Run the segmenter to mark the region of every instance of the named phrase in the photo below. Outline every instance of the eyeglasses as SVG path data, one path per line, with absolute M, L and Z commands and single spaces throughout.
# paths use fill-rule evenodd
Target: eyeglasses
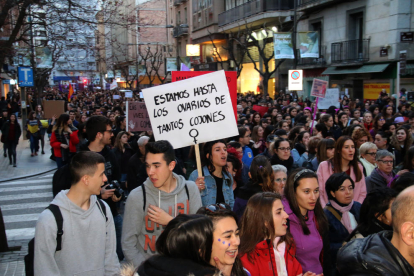
M 379 121 L 385 121 L 385 119 L 379 119 Z
M 113 130 L 112 129 L 110 130 L 106 130 L 103 132 L 108 132 L 109 134 L 113 134 Z
M 287 178 L 278 178 L 273 181 L 277 183 L 284 181 L 282 182 L 285 182 L 287 181 Z
M 365 153 L 372 156 L 373 156 L 373 157 L 377 155 L 377 153 L 376 152 L 373 152 L 369 153 Z
M 289 147 L 287 148 L 278 148 L 278 150 L 285 151 L 289 151 L 292 149 Z
M 231 207 L 227 204 L 223 203 L 219 203 L 217 204 L 213 204 L 206 206 L 206 210 L 214 213 L 215 212 L 219 211 L 220 210 L 230 210 L 231 212 Z
M 392 165 L 394 161 L 390 161 L 378 160 L 378 162 L 380 162 L 384 164 L 387 164 Z

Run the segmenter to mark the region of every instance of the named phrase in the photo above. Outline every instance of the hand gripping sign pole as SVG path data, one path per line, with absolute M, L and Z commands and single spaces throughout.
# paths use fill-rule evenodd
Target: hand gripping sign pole
M 228 86 L 224 70 L 215 72 L 171 83 L 149 88 L 143 90 L 143 93 L 155 139 L 156 141 L 163 140 L 169 141 L 175 149 L 194 145 L 196 154 L 198 174 L 202 177 L 202 170 L 200 158 L 199 144 L 220 139 L 236 136 L 238 135 L 238 130 Z
M 310 133 L 312 135 L 314 123 L 315 120 L 318 107 L 319 98 L 325 98 L 326 91 L 328 84 L 328 82 L 323 80 L 315 79 L 314 78 L 311 92 L 311 96 L 317 97 L 316 98 L 316 100 L 315 104 L 313 117 L 311 126 Z

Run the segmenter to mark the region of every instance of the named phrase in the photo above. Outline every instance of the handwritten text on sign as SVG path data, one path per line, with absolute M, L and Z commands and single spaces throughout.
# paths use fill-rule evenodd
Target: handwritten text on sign
M 151 124 L 145 103 L 141 102 L 137 102 L 127 101 L 127 119 L 126 117 L 127 123 L 127 131 L 144 131 L 151 130 Z
M 323 98 L 325 97 L 326 90 L 328 85 L 328 82 L 323 80 L 318 79 L 314 79 L 311 91 L 311 96 Z
M 338 108 L 340 107 L 339 98 L 339 89 L 337 88 L 334 88 L 330 89 L 326 89 L 326 91 L 325 98 L 320 98 L 318 102 L 318 109 L 327 109 L 331 106 L 336 106 L 334 107 Z
M 174 148 L 181 148 L 183 147 L 238 135 L 238 131 L 224 71 L 216 72 L 185 80 L 146 89 L 143 90 L 144 97 L 150 117 L 153 131 L 156 140 L 167 140 L 172 144 Z

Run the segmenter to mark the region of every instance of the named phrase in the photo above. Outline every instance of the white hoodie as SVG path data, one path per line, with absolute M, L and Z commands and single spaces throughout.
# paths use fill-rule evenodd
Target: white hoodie
M 62 190 L 51 203 L 59 206 L 63 219 L 62 250 L 56 251 L 57 224 L 51 211 L 47 209 L 42 212 L 36 225 L 35 238 L 34 275 L 45 276 L 70 276 L 74 275 L 79 276 L 109 276 L 118 275 L 120 267 L 116 252 L 116 239 L 114 223 L 112 215 L 109 206 L 104 202 L 106 210 L 107 222 L 97 203 L 97 197 L 93 194 L 90 199 L 90 206 L 88 210 L 84 210 L 70 201 L 67 196 L 68 190 Z

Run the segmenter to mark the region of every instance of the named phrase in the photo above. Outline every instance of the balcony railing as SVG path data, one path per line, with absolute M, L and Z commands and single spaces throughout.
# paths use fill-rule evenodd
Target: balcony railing
M 174 27 L 173 32 L 173 37 L 176 38 L 181 36 L 188 35 L 188 27 L 189 29 L 188 25 L 181 24 L 181 25 Z
M 303 11 L 313 9 L 318 9 L 322 7 L 326 7 L 338 4 L 344 2 L 348 2 L 351 0 L 297 0 L 298 2 L 298 9 L 299 11 Z
M 174 2 L 174 6 L 176 6 L 180 5 L 183 1 L 184 0 L 174 0 L 173 4 Z
M 361 63 L 369 61 L 369 45 L 370 39 L 357 39 L 353 40 L 346 41 L 333 43 L 331 45 L 331 63 Z
M 242 20 L 248 17 L 262 12 L 284 10 L 289 10 L 293 9 L 293 1 L 289 0 L 254 0 L 243 4 L 219 14 L 219 27 L 239 20 Z
M 319 50 L 319 58 L 300 58 L 300 53 L 299 49 L 297 52 L 298 57 L 298 66 L 314 66 L 316 67 L 321 66 L 325 66 L 326 64 L 326 46 L 322 44 Z

